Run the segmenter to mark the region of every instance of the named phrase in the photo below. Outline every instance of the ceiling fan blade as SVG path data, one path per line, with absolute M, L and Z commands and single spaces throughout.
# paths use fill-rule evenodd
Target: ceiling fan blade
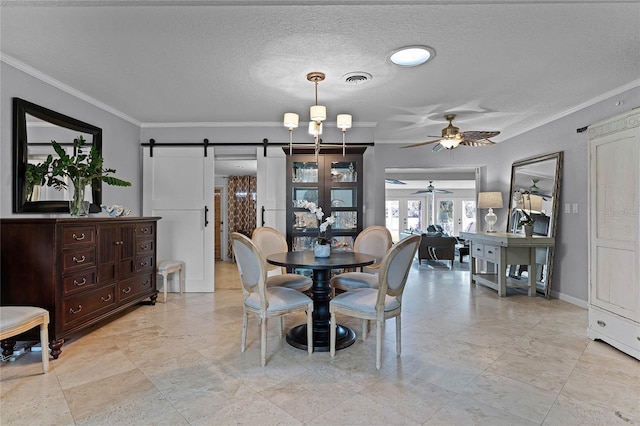
M 466 132 L 461 132 L 462 134 L 462 138 L 465 140 L 472 140 L 487 139 L 498 135 L 501 133 L 498 131 L 464 131 Z
M 431 193 L 434 191 L 430 190 L 419 190 L 417 191 L 412 193 L 412 194 L 416 194 Z
M 444 149 L 444 146 L 440 143 L 439 143 L 433 147 L 432 150 L 434 152 L 438 152 Z
M 406 182 L 401 181 L 397 179 L 387 178 L 385 178 L 385 183 L 392 184 L 397 184 L 406 185 Z
M 400 148 L 408 148 L 420 146 L 433 143 L 440 142 L 441 139 L 437 139 L 435 140 L 427 141 L 409 145 L 407 145 Z
M 434 193 L 443 194 L 450 194 L 453 192 L 451 191 L 439 189 L 434 189 L 433 191 Z
M 493 145 L 496 143 L 488 139 L 483 139 L 471 140 L 463 139 L 460 143 L 460 145 L 476 147 Z

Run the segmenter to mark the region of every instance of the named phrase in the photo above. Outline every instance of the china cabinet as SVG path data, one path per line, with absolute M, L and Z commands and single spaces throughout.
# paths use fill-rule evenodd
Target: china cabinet
M 589 126 L 589 155 L 590 159 L 589 192 L 589 319 L 587 334 L 591 339 L 599 339 L 640 360 L 640 216 L 639 212 L 640 194 L 640 108 L 629 112 Z
M 287 173 L 287 241 L 292 251 L 300 251 L 313 250 L 314 239 L 319 236 L 319 222 L 314 214 L 302 206 L 304 201 L 313 202 L 325 212 L 324 220 L 331 214 L 335 219 L 335 223 L 329 227 L 325 234 L 331 241 L 331 250 L 347 250 L 352 248 L 354 239 L 362 229 L 363 213 L 362 199 L 363 154 L 366 148 L 349 148 L 343 157 L 341 149 L 322 149 L 317 157 L 313 150 L 295 149 L 290 156 L 287 147 Z
M 66 338 L 88 327 L 103 321 L 145 299 L 150 298 L 150 303 L 154 305 L 157 297 L 155 268 L 156 254 L 157 217 L 125 217 L 127 218 L 1 219 L 1 239 L 2 255 L 1 274 L 2 280 L 1 291 L 2 305 L 27 305 L 41 307 L 48 310 L 50 315 L 49 332 L 51 355 L 56 359 Z M 2 341 L 2 348 L 8 352 L 13 350 L 14 341 Z

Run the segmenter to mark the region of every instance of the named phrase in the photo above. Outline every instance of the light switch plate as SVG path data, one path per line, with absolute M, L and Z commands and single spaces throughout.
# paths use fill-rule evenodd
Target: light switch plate
M 574 214 L 577 214 L 578 212 L 578 203 L 573 203 L 572 208 Z
M 566 214 L 570 214 L 571 212 L 571 208 L 570 203 L 565 203 L 564 208 L 565 215 Z

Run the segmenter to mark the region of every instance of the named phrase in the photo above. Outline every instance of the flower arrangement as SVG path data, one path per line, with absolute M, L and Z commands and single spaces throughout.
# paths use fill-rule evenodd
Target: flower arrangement
M 332 239 L 326 237 L 326 231 L 329 226 L 335 223 L 335 219 L 332 215 L 328 217 L 322 222 L 324 215 L 323 209 L 315 204 L 315 203 L 304 200 L 302 200 L 299 205 L 299 206 L 308 210 L 312 213 L 315 214 L 319 222 L 321 222 L 318 228 L 318 237 L 315 239 L 318 245 L 325 245 L 329 244 Z

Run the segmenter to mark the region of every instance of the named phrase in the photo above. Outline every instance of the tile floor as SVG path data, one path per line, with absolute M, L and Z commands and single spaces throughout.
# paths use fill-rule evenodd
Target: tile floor
M 345 424 L 350 425 L 616 425 L 640 424 L 640 362 L 600 342 L 593 342 L 585 336 L 588 311 L 561 301 L 517 295 L 499 299 L 493 290 L 468 285 L 468 272 L 456 263 L 456 271 L 414 263 L 404 297 L 401 358 L 395 355 L 395 327 L 391 319 L 386 327 L 381 370 L 375 370 L 375 334 L 362 343 L 359 322 L 345 318 L 340 322 L 353 326 L 360 340 L 331 359 L 328 352 L 309 354 L 291 347 L 277 335 L 277 320 L 270 323 L 266 367 L 260 367 L 259 329 L 255 320 L 250 321 L 247 352 L 240 353 L 241 297 L 235 264 L 221 263 L 216 266 L 217 291 L 213 294 L 170 294 L 168 303 L 136 307 L 121 317 L 64 344 L 61 358 L 52 362 L 52 372 L 42 376 L 38 353 L 30 353 L 0 366 L 0 425 L 144 425 L 148 424 L 191 425 Z M 286 320 L 286 327 L 303 322 L 302 315 Z

